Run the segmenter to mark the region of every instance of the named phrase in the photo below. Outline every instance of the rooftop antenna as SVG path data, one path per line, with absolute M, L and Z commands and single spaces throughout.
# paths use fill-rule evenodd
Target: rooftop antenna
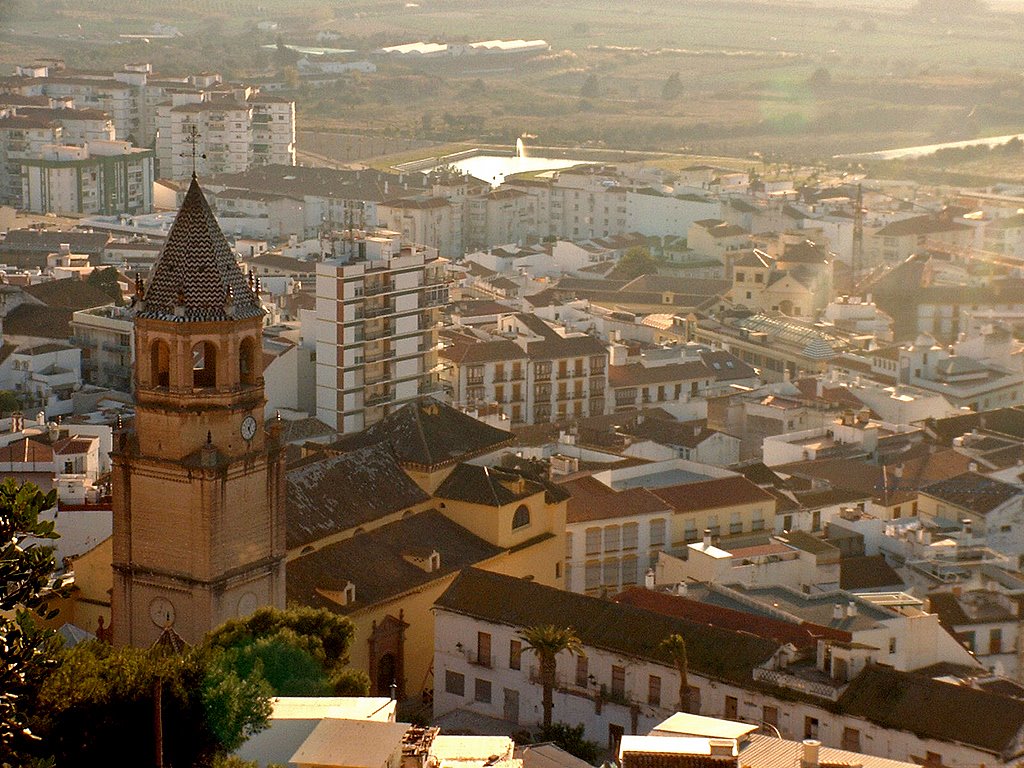
M 191 124 L 184 138 L 185 143 L 192 145 L 190 152 L 183 152 L 178 155 L 184 157 L 191 156 L 192 174 L 192 178 L 196 179 L 197 148 L 201 135 L 196 124 Z M 204 152 L 198 155 L 198 157 L 205 160 L 207 156 Z

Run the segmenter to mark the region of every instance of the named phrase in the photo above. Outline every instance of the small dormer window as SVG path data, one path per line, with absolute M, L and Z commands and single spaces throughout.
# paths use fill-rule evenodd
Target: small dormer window
M 515 511 L 512 521 L 512 529 L 516 530 L 520 528 L 528 526 L 530 523 L 530 513 L 529 508 L 525 505 L 520 505 Z
M 441 564 L 441 558 L 439 553 L 435 550 L 431 553 L 429 562 L 430 566 L 430 572 L 435 572 L 440 570 Z
M 355 585 L 351 582 L 347 582 L 344 588 L 344 595 L 345 605 L 350 605 L 354 603 L 356 598 L 355 589 Z

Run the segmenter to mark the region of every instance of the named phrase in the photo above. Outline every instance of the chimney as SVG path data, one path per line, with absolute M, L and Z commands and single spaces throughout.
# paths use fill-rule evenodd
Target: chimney
M 806 739 L 802 741 L 801 758 L 801 768 L 816 768 L 819 764 L 819 759 L 820 741 L 813 739 Z
M 857 606 L 855 601 L 850 601 L 847 606 L 847 615 L 850 619 L 857 615 Z
M 686 597 L 688 594 L 688 585 L 684 582 L 678 582 L 675 587 L 675 595 L 680 596 Z
M 712 533 L 710 528 L 705 528 L 703 532 L 703 545 L 704 549 L 709 549 L 712 545 Z
M 644 584 L 646 589 L 651 590 L 655 589 L 655 572 L 653 568 L 649 568 L 645 574 L 645 579 Z
M 978 471 L 978 464 L 975 462 L 970 462 L 968 468 L 969 472 L 973 473 L 977 473 Z
M 833 611 L 833 620 L 837 621 L 841 621 L 843 619 L 844 615 L 842 604 L 834 604 Z
M 972 520 L 969 518 L 963 518 L 961 522 L 963 534 L 967 537 L 972 537 Z

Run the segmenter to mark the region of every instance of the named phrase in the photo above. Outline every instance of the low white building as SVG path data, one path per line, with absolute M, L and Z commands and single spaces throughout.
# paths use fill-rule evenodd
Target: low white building
M 834 547 L 802 532 L 773 536 L 768 543 L 741 547 L 714 546 L 710 532 L 706 532 L 703 541 L 687 545 L 686 557 L 679 557 L 663 552 L 659 555 L 655 570 L 655 583 L 659 585 L 671 585 L 693 581 L 721 584 L 742 584 L 746 586 L 769 584 L 816 592 L 838 589 L 840 578 L 840 551 Z
M 510 576 L 466 568 L 435 604 L 434 716 L 461 710 L 528 726 L 540 722 L 543 713 L 539 663 L 522 638 L 525 628 L 550 624 L 575 630 L 586 655 L 559 654 L 556 658 L 553 721 L 584 725 L 586 738 L 615 747 L 626 734 L 645 734 L 678 710 L 679 674 L 659 643 L 671 634 L 683 635 L 688 649 L 689 710 L 734 721 L 771 724 L 783 738 L 806 738 L 896 760 L 926 759 L 949 766 L 1013 766 L 1024 754 L 1024 702 L 977 688 L 904 672 L 872 662 L 877 649 L 819 640 L 817 659 L 801 661 L 792 648 L 759 635 L 756 617 L 751 619 L 749 631 L 737 632 L 549 587 Z M 930 660 L 958 663 L 964 656 L 948 654 Z

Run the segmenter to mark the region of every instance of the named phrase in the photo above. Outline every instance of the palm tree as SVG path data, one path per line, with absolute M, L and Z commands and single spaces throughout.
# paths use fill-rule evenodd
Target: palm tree
M 674 633 L 663 639 L 659 647 L 664 652 L 669 655 L 680 676 L 679 699 L 679 709 L 683 712 L 689 712 L 688 660 L 686 642 L 680 634 Z
M 572 628 L 558 627 L 550 624 L 525 628 L 521 635 L 526 644 L 526 649 L 534 653 L 539 662 L 541 681 L 543 688 L 543 727 L 548 728 L 552 725 L 553 693 L 556 682 L 556 659 L 559 653 L 566 651 L 574 655 L 585 656 L 580 639 Z

